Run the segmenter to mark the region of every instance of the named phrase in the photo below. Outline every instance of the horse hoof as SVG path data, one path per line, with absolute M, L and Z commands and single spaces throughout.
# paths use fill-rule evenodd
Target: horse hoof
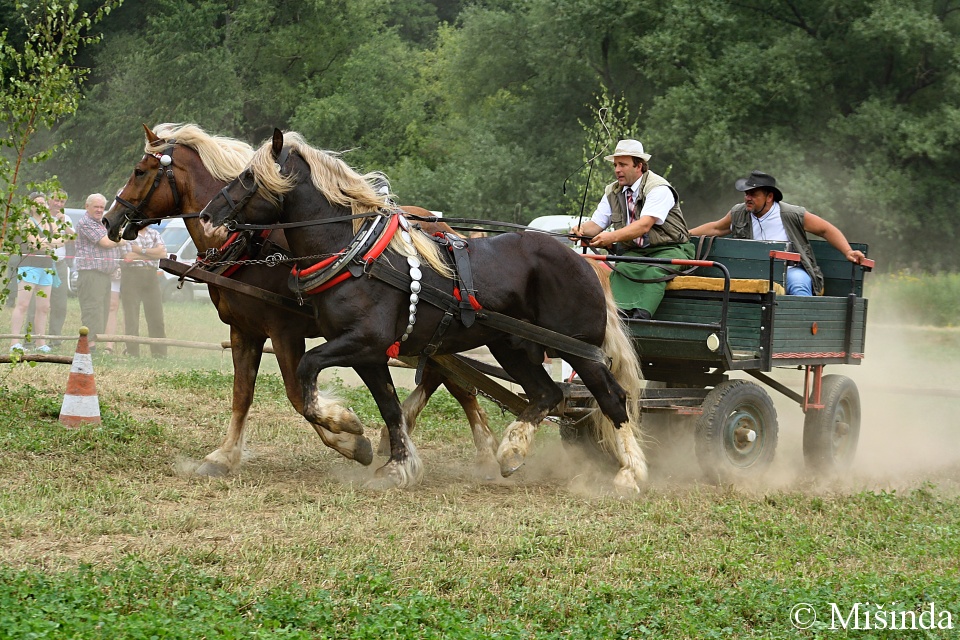
M 381 437 L 378 446 L 377 451 L 377 455 L 384 457 L 389 457 L 391 451 L 390 446 L 389 437 Z
M 341 428 L 341 432 L 345 432 L 352 435 L 363 435 L 364 431 L 363 425 L 357 417 L 351 413 L 349 418 L 340 423 Z
M 622 469 L 614 479 L 614 488 L 617 494 L 622 497 L 635 497 L 639 495 L 640 489 L 636 481 L 634 473 L 628 469 Z
M 365 466 L 369 466 L 374 460 L 373 448 L 370 442 L 367 438 L 358 438 L 354 458 L 355 461 Z
M 198 476 L 213 477 L 223 477 L 229 475 L 230 471 L 229 467 L 223 464 L 214 462 L 207 460 L 202 463 L 196 470 L 194 473 Z
M 499 462 L 500 472 L 503 477 L 509 477 L 522 467 L 524 463 L 524 458 L 515 452 L 509 452 L 502 455 Z
M 388 462 L 388 463 L 377 469 L 373 478 L 366 482 L 364 486 L 369 489 L 384 491 L 397 488 L 403 488 L 407 483 L 405 482 L 406 476 L 395 463 Z

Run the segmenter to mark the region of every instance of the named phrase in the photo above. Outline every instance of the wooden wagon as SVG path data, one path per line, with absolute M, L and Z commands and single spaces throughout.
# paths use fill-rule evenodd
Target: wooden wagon
M 847 468 L 855 455 L 860 431 L 861 412 L 858 389 L 851 379 L 842 375 L 823 375 L 825 366 L 838 364 L 859 365 L 864 357 L 868 303 L 863 296 L 863 273 L 873 268 L 872 260 L 856 266 L 825 242 L 813 241 L 814 252 L 825 279 L 825 295 L 812 297 L 791 296 L 783 294 L 786 267 L 800 260 L 798 254 L 788 252 L 788 243 L 716 238 L 705 257 L 724 267 L 698 268 L 692 276 L 680 276 L 670 283 L 663 302 L 651 321 L 631 321 L 629 325 L 648 386 L 641 401 L 645 425 L 651 429 L 693 427 L 697 460 L 708 477 L 716 480 L 733 479 L 762 471 L 772 462 L 778 441 L 777 413 L 765 386 L 798 403 L 804 414 L 803 451 L 806 464 L 818 472 L 833 472 Z M 804 390 L 801 394 L 768 375 L 774 368 L 801 368 L 804 372 Z M 566 438 L 583 442 L 582 435 L 566 427 Z M 746 373 L 754 380 L 731 377 L 732 371 Z M 866 253 L 866 244 L 852 246 Z

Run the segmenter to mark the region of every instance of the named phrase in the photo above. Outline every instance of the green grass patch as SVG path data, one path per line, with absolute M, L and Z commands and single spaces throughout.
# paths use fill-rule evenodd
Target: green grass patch
M 775 577 L 684 574 L 681 566 L 665 566 L 653 573 L 638 565 L 620 583 L 592 579 L 559 596 L 549 578 L 536 585 L 517 584 L 504 588 L 500 603 L 492 605 L 482 589 L 476 589 L 476 598 L 438 595 L 407 587 L 386 569 L 370 564 L 355 571 L 324 574 L 325 588 L 292 582 L 255 588 L 207 571 L 190 562 L 156 563 L 128 556 L 108 570 L 87 565 L 57 573 L 0 568 L 0 638 L 249 638 L 272 637 L 303 638 L 572 638 L 576 639 L 661 637 L 682 638 L 793 638 L 799 635 L 789 616 L 796 604 L 809 603 L 820 615 L 810 635 L 843 633 L 866 618 L 893 611 L 923 612 L 933 606 L 943 612 L 960 612 L 957 580 L 933 573 L 910 574 L 865 572 L 852 576 L 839 573 L 819 580 L 787 575 Z M 897 637 L 932 637 L 924 628 L 898 632 Z M 851 610 L 863 613 L 850 619 Z
M 472 474 L 473 443 L 458 403 L 443 389 L 437 392 L 420 419 L 414 438 L 427 469 L 423 485 L 411 490 L 376 492 L 363 488 L 375 469 L 346 461 L 326 447 L 292 407 L 267 355 L 248 422 L 245 462 L 237 473 L 224 478 L 199 478 L 181 471 L 218 447 L 230 421 L 232 378 L 228 359 L 217 353 L 208 365 L 192 355 L 160 361 L 97 357 L 95 363 L 103 425 L 69 431 L 57 422 L 67 367 L 15 367 L 4 371 L 0 407 L 0 638 L 645 638 L 945 637 L 943 630 L 838 629 L 832 606 L 848 621 L 852 606 L 875 622 L 880 611 L 947 611 L 960 625 L 960 466 L 944 461 L 936 468 L 831 481 L 797 474 L 769 486 L 717 487 L 660 473 L 635 500 L 620 500 L 594 486 L 611 478 L 578 466 L 557 446 L 557 429 L 543 425 L 527 467 L 508 481 L 484 482 Z M 950 329 L 879 334 L 901 348 L 928 349 L 941 387 L 959 348 Z M 324 385 L 358 413 L 373 444 L 381 418 L 368 392 L 335 379 Z M 782 457 L 802 466 L 797 432 L 803 418 L 781 413 Z M 925 440 L 910 437 L 936 415 L 927 408 L 896 422 L 904 448 Z M 793 627 L 790 611 L 801 602 L 813 606 L 819 618 L 806 632 Z M 910 361 L 910 380 L 924 383 L 926 357 Z M 494 405 L 482 400 L 498 434 L 507 420 Z M 903 376 L 904 365 L 894 358 L 886 369 Z M 864 439 L 875 435 L 875 425 L 864 423 Z

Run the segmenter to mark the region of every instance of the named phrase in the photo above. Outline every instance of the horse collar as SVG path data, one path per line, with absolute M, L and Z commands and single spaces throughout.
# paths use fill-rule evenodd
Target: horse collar
M 332 256 L 304 269 L 294 266 L 291 273 L 290 282 L 291 289 L 298 294 L 316 295 L 353 276 L 362 274 L 363 268 L 381 255 L 398 229 L 400 216 L 395 212 L 387 216 L 378 216 L 366 221 L 357 234 L 351 241 L 349 245 Z M 352 265 L 358 266 L 354 275 Z

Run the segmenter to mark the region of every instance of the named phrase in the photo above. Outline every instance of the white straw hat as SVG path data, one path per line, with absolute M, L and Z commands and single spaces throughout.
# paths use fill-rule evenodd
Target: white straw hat
M 645 161 L 650 161 L 651 155 L 645 153 L 642 145 L 639 141 L 631 139 L 626 139 L 619 141 L 612 155 L 605 156 L 605 160 L 612 162 L 616 156 L 630 156 L 640 158 Z

